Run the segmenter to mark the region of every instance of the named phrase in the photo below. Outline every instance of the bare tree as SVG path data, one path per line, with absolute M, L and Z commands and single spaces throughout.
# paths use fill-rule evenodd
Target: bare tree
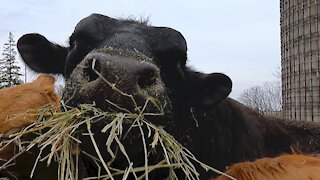
M 243 91 L 240 96 L 238 100 L 243 103 L 252 108 L 255 109 L 260 112 L 280 111 L 282 106 L 281 91 L 281 85 L 280 81 L 275 81 L 271 82 L 266 82 L 262 85 L 255 86 Z

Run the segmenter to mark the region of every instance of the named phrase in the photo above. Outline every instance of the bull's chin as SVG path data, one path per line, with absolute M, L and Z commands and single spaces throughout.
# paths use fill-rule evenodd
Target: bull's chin
M 137 115 L 142 114 L 141 118 L 157 126 L 168 126 L 172 119 L 168 117 L 170 110 L 170 105 L 165 96 L 154 98 L 148 97 L 141 95 L 140 96 L 134 95 L 134 103 L 127 99 L 127 104 L 120 104 L 125 102 L 124 101 L 118 102 L 116 104 L 110 100 L 106 100 L 103 104 L 95 104 L 104 111 L 109 111 L 115 113 L 126 113 L 130 115 L 134 114 Z M 135 120 L 134 118 L 130 118 L 123 121 L 122 128 L 123 133 L 121 135 L 120 140 L 126 150 L 128 157 L 130 157 L 130 161 L 134 162 L 134 167 L 143 167 L 145 162 L 144 161 L 145 156 L 143 147 L 143 143 L 148 145 L 152 143 L 154 136 L 146 137 L 150 130 L 145 124 L 141 126 L 142 131 L 144 132 L 145 142 L 143 142 L 140 129 L 136 123 L 133 127 L 132 124 Z M 95 139 L 101 152 L 108 152 L 105 145 L 110 131 L 104 133 L 100 131 L 111 121 L 114 120 L 113 117 L 106 117 L 92 124 L 91 128 Z M 124 169 L 129 166 L 127 158 L 120 151 L 116 151 L 117 147 L 112 145 L 112 151 L 117 152 L 115 159 L 111 161 L 111 156 L 106 153 L 102 154 L 103 158 L 106 162 L 111 162 L 111 167 L 119 169 Z M 148 152 L 152 152 L 148 156 L 148 162 L 151 164 L 157 164 L 162 155 L 160 145 L 151 150 L 151 146 L 147 146 Z M 93 146 L 88 146 L 88 144 L 92 143 L 88 135 L 81 138 L 83 147 L 80 148 L 87 153 L 93 155 L 97 154 Z M 92 170 L 97 172 L 98 166 Z M 94 163 L 90 162 L 89 162 L 95 167 Z M 86 161 L 91 161 L 90 159 Z

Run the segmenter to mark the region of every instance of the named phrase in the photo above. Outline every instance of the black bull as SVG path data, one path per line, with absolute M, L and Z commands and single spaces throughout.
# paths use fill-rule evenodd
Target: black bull
M 123 97 L 119 97 L 112 92 L 109 86 L 105 85 L 104 79 L 114 83 L 119 89 L 134 96 L 140 106 L 144 103 L 147 97 L 152 96 L 166 103 L 166 114 L 162 119 L 166 122 L 156 121 L 161 123 L 169 133 L 173 134 L 178 141 L 191 150 L 198 159 L 209 165 L 218 169 L 223 170 L 229 165 L 236 162 L 245 161 L 267 156 L 274 156 L 284 153 L 289 153 L 293 150 L 306 153 L 316 153 L 320 151 L 319 132 L 319 125 L 315 123 L 270 119 L 263 116 L 251 109 L 227 97 L 231 91 L 232 85 L 230 78 L 223 74 L 217 73 L 206 74 L 192 70 L 186 65 L 187 57 L 187 44 L 182 34 L 171 28 L 150 26 L 144 23 L 128 20 L 116 20 L 96 13 L 85 18 L 78 23 L 69 41 L 69 47 L 64 47 L 50 42 L 40 34 L 26 34 L 19 39 L 17 46 L 23 60 L 30 68 L 38 72 L 47 73 L 63 74 L 67 81 L 64 96 L 64 100 L 73 95 L 69 105 L 75 106 L 81 103 L 89 103 L 96 102 L 97 106 L 105 110 L 110 109 L 110 104 L 103 100 L 108 99 L 122 107 L 133 109 L 133 104 Z M 210 178 L 212 174 L 201 170 L 201 179 Z M 102 75 L 99 76 L 90 68 L 94 59 L 95 69 Z

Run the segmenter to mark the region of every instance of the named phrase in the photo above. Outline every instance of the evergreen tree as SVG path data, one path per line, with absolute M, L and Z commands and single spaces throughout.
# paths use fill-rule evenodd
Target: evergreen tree
M 9 34 L 8 42 L 4 44 L 3 53 L 3 57 L 0 61 L 0 88 L 13 86 L 14 85 L 18 85 L 23 83 L 23 82 L 20 78 L 21 75 L 20 70 L 21 69 L 16 63 L 16 58 L 15 58 L 17 53 L 15 50 L 15 46 L 16 46 L 15 42 L 13 38 L 13 35 L 10 31 Z

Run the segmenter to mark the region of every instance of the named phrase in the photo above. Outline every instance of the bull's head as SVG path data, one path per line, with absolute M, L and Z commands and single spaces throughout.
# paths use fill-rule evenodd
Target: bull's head
M 155 27 L 134 21 L 113 19 L 102 15 L 94 14 L 80 21 L 77 25 L 69 40 L 69 47 L 64 47 L 50 42 L 40 34 L 26 34 L 19 39 L 17 46 L 23 60 L 30 68 L 38 72 L 61 74 L 66 78 L 66 86 L 63 99 L 71 106 L 76 106 L 81 103 L 90 103 L 95 102 L 98 107 L 104 110 L 125 110 L 133 111 L 138 107 L 142 107 L 149 97 L 156 98 L 165 109 L 166 114 L 171 114 L 169 118 L 163 120 L 171 122 L 160 122 L 166 125 L 172 124 L 172 121 L 179 121 L 176 126 L 180 123 L 184 123 L 184 119 L 179 119 L 179 115 L 192 106 L 209 107 L 217 104 L 227 97 L 231 90 L 232 84 L 230 79 L 226 75 L 218 73 L 207 74 L 193 71 L 186 66 L 187 54 L 187 44 L 181 33 L 173 29 L 164 27 Z

